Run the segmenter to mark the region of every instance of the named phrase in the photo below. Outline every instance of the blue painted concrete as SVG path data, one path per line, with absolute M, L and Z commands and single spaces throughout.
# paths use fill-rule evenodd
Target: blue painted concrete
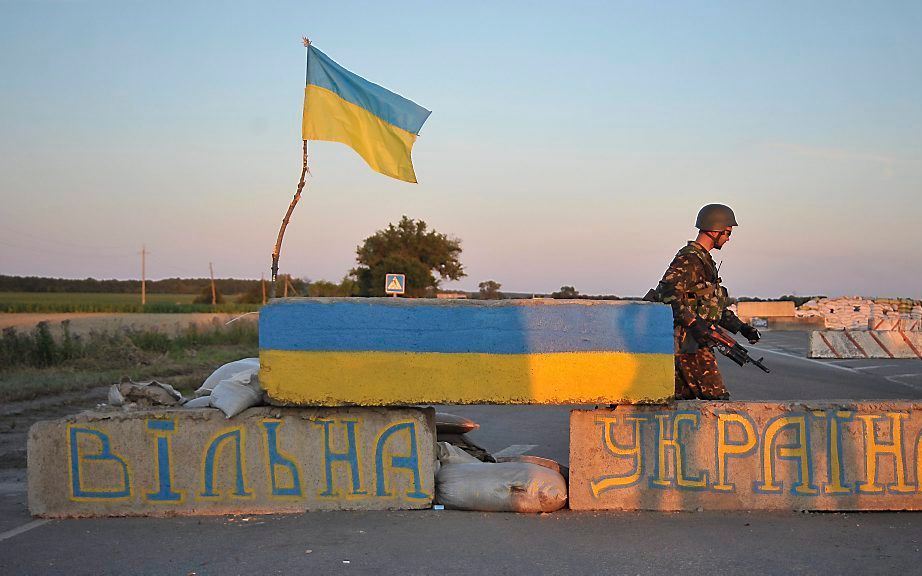
M 515 354 L 602 351 L 673 354 L 672 309 L 664 305 L 631 302 L 580 304 L 555 304 L 471 301 L 453 302 L 385 298 L 349 299 L 303 299 L 276 300 L 260 309 L 260 349 L 299 351 L 363 351 Z

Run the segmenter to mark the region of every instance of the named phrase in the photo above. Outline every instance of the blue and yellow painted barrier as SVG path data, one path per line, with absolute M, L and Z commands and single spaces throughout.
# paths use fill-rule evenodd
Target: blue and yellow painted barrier
M 603 510 L 790 509 L 799 510 L 922 510 L 922 402 L 882 400 L 857 402 L 678 402 L 667 407 L 620 406 L 615 410 L 576 410 L 571 413 L 569 506 L 575 510 Z
M 251 408 L 229 421 L 218 411 L 173 409 L 126 413 L 88 412 L 62 420 L 36 423 L 30 430 L 28 452 L 29 506 L 33 515 L 50 517 L 143 515 L 148 516 L 206 514 L 295 512 L 326 509 L 357 510 L 430 508 L 434 494 L 434 410 L 409 408 Z
M 277 300 L 262 308 L 260 315 L 260 382 L 273 401 L 301 405 L 383 405 L 436 403 L 459 404 L 567 404 L 661 402 L 674 393 L 671 309 L 664 305 L 634 302 L 517 300 L 503 301 L 452 301 L 382 298 L 306 298 Z

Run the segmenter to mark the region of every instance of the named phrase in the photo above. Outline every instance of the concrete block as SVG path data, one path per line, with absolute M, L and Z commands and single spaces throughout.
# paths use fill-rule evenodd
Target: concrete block
M 28 442 L 29 510 L 40 517 L 210 515 L 237 513 L 248 514 L 294 512 L 309 510 L 364 510 L 429 508 L 433 499 L 435 450 L 434 408 L 309 408 L 301 409 L 262 407 L 249 409 L 231 420 L 215 409 L 168 409 L 131 412 L 87 412 L 61 420 L 36 423 L 30 430 Z
M 776 302 L 741 302 L 737 303 L 737 314 L 742 320 L 747 321 L 753 317 L 769 318 L 770 317 L 788 317 L 793 318 L 795 314 L 795 309 L 794 302 L 790 301 L 778 301 Z
M 718 402 L 682 401 L 666 407 L 628 406 L 599 410 L 576 410 L 571 413 L 569 503 L 574 510 L 760 510 L 922 510 L 922 401 L 891 401 L 765 402 Z
M 808 358 L 839 358 L 843 359 L 866 358 L 922 358 L 922 333 L 891 331 L 851 331 L 826 330 L 811 332 L 808 354 Z
M 674 394 L 673 342 L 671 309 L 666 305 L 641 302 L 516 300 L 497 301 L 373 298 L 303 298 L 277 300 L 260 309 L 260 382 L 274 402 L 300 405 L 485 404 L 573 404 L 664 401 Z

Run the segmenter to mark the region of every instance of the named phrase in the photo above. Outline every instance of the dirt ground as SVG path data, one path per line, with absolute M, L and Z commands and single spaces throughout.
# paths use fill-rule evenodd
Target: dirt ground
M 214 324 L 222 325 L 241 317 L 252 318 L 257 313 L 239 314 L 188 313 L 180 314 L 155 314 L 97 313 L 0 313 L 0 330 L 9 327 L 13 327 L 20 331 L 29 331 L 42 321 L 47 321 L 52 329 L 66 319 L 70 321 L 70 329 L 73 334 L 85 334 L 91 331 L 110 331 L 125 327 L 132 327 L 140 329 L 157 329 L 167 332 L 173 332 L 193 324 L 202 327 Z
M 43 397 L 31 400 L 3 403 L 0 407 L 0 470 L 26 467 L 26 448 L 28 431 L 32 424 L 44 420 L 53 420 L 94 408 L 99 404 L 106 402 L 108 386 L 88 390 Z

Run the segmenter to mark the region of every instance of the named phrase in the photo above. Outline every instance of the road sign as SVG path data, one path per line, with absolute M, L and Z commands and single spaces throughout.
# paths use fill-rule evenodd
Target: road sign
M 393 295 L 404 294 L 405 292 L 405 274 L 386 274 L 385 283 L 385 293 Z

